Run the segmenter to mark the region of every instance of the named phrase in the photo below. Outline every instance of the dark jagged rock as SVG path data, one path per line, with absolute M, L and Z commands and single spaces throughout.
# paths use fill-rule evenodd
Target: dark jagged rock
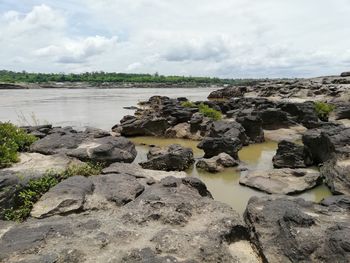
M 252 240 L 259 250 L 264 261 L 271 262 L 350 262 L 350 245 L 349 241 L 350 233 L 350 215 L 348 209 L 340 208 L 336 210 L 332 207 L 323 206 L 300 199 L 282 197 L 271 196 L 260 198 L 255 197 L 250 199 L 244 217 L 250 231 Z
M 222 137 L 218 137 L 214 138 L 210 137 L 206 137 L 199 143 L 197 147 L 205 152 L 204 158 L 210 158 L 218 155 L 221 153 L 226 153 L 228 154 L 235 159 L 238 160 L 238 151 L 242 148 L 242 144 L 240 140 L 236 138 Z
M 152 118 L 143 118 L 139 119 L 135 118 L 123 121 L 121 124 L 121 132 L 120 130 L 121 135 L 128 137 L 137 136 L 159 136 L 164 135 L 165 132 L 170 126 L 168 122 L 165 118 L 154 118 L 150 117 Z
M 165 149 L 157 148 L 157 152 L 153 149 L 148 155 L 149 160 L 140 164 L 143 168 L 148 169 L 158 170 L 171 171 L 181 171 L 185 170 L 191 166 L 194 162 L 193 153 L 192 149 L 188 148 L 185 148 L 180 145 L 175 144 L 170 146 Z
M 343 77 L 350 77 L 350 72 L 342 72 L 340 76 Z
M 350 196 L 348 195 L 338 195 L 336 196 L 331 196 L 324 199 L 320 202 L 320 204 L 328 207 L 333 207 L 336 209 L 342 208 L 347 210 L 350 211 Z
M 240 116 L 236 118 L 236 121 L 242 125 L 245 130 L 245 134 L 249 137 L 249 141 L 252 143 L 259 143 L 264 142 L 264 132 L 262 128 L 262 122 L 261 118 L 256 115 L 248 114 L 248 115 Z
M 305 168 L 312 165 L 313 164 L 312 157 L 310 152 L 307 148 L 302 145 L 298 145 L 294 143 L 288 141 L 282 140 L 284 141 L 279 142 L 278 147 L 276 154 L 273 158 L 273 164 L 275 168 Z
M 226 121 L 223 120 L 219 121 L 215 121 L 211 123 L 208 124 L 208 137 L 221 137 L 234 138 L 238 138 L 241 142 L 244 145 L 248 145 L 249 140 L 242 125 L 240 123 L 232 121 Z
M 290 120 L 289 114 L 279 109 L 271 108 L 267 108 L 269 109 L 260 110 L 257 115 L 261 118 L 263 127 L 266 128 L 273 128 L 286 127 L 296 123 Z
M 313 122 L 318 122 L 319 120 L 314 105 L 314 103 L 310 101 L 311 102 L 297 103 L 280 103 L 277 107 L 281 109 L 282 111 L 286 112 L 292 117 L 295 122 L 305 125 L 307 127 L 308 123 Z
M 236 86 L 232 87 L 229 87 L 211 92 L 208 97 L 208 99 L 227 99 L 239 97 L 243 97 L 247 89 L 245 86 Z

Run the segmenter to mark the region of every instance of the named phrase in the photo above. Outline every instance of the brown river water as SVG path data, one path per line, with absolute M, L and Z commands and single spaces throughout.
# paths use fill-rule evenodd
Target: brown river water
M 148 88 L 142 89 L 127 88 L 129 89 L 48 89 L 26 90 L 0 90 L 0 121 L 10 121 L 20 125 L 51 123 L 55 125 L 67 126 L 68 125 L 78 128 L 90 126 L 108 130 L 121 119 L 124 115 L 133 114 L 132 110 L 123 109 L 124 107 L 135 106 L 140 101 L 146 100 L 153 95 L 160 95 L 174 97 L 184 96 L 191 100 L 204 100 L 213 89 L 208 88 L 178 89 L 173 88 L 159 89 Z M 237 211 L 242 214 L 250 197 L 255 196 L 262 196 L 266 194 L 247 187 L 239 185 L 240 172 L 235 167 L 216 174 L 199 171 L 194 167 L 186 172 L 191 176 L 196 176 L 203 180 L 216 200 L 229 204 Z M 264 142 L 266 143 L 252 145 L 243 148 L 239 153 L 240 160 L 250 169 L 265 169 L 272 168 L 272 159 L 278 144 L 274 142 Z M 176 139 L 167 139 L 147 137 L 139 137 L 131 139 L 137 144 L 138 155 L 135 163 L 145 160 L 148 147 L 140 144 L 165 146 L 176 143 L 192 148 L 196 158 L 203 156 L 203 152 L 195 146 L 199 143 L 195 141 Z M 316 202 L 331 194 L 326 186 L 322 185 L 297 196 Z

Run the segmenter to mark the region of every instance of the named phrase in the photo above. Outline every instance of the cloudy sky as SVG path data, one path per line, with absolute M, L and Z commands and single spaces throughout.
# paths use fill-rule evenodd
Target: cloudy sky
M 181 75 L 231 77 L 298 77 L 337 74 L 350 68 L 350 0 L 178 0 L 12 0 L 0 0 L 0 69 L 35 72 L 73 72 L 98 71 L 144 73 L 158 73 L 166 75 Z

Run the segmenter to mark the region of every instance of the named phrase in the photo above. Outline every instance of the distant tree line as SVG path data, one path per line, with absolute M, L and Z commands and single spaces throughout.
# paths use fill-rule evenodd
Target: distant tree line
M 80 82 L 101 83 L 105 82 L 124 83 L 183 83 L 206 84 L 249 84 L 257 80 L 245 79 L 227 79 L 204 77 L 178 76 L 165 76 L 157 74 L 139 74 L 117 73 L 109 73 L 101 71 L 99 72 L 89 72 L 77 74 L 69 73 L 71 74 L 57 73 L 29 73 L 24 71 L 20 72 L 16 72 L 4 70 L 0 70 L 0 82 L 11 83 L 36 83 L 59 82 Z

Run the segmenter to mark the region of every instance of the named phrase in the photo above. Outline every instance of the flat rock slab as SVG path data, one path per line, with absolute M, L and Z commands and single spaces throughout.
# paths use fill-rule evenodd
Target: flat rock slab
M 315 170 L 311 169 L 287 169 L 277 169 L 247 172 L 247 173 L 241 176 L 239 183 L 271 194 L 292 194 L 299 193 L 312 188 L 316 186 L 322 182 L 321 176 L 319 172 Z
M 57 214 L 62 214 L 74 212 L 82 210 L 86 195 L 92 193 L 93 188 L 93 184 L 90 179 L 82 176 L 74 176 L 65 180 L 54 187 L 44 194 L 37 203 L 35 203 L 33 208 L 31 212 L 32 217 L 40 218 L 49 216 Z
M 264 130 L 265 141 L 266 140 L 275 141 L 279 142 L 283 140 L 293 141 L 297 141 L 302 139 L 302 136 L 307 130 L 308 129 L 302 126 L 291 126 L 293 127 L 286 128 L 282 128 L 274 130 Z
M 152 179 L 157 181 L 169 176 L 180 178 L 186 177 L 188 175 L 184 172 L 178 172 L 174 171 L 168 172 L 164 171 L 160 171 L 145 169 L 143 169 L 140 165 L 136 164 L 119 163 L 115 163 L 113 164 L 112 164 L 108 167 L 102 170 L 102 173 L 105 174 L 115 173 L 116 174 L 124 174 L 131 175 L 137 178 L 143 178 Z
M 14 164 L 9 168 L 4 169 L 0 170 L 0 174 L 11 173 L 16 173 L 22 175 L 20 176 L 25 176 L 33 174 L 43 174 L 48 170 L 63 171 L 68 168 L 69 165 L 76 163 L 81 163 L 77 159 L 68 157 L 64 155 L 46 155 L 38 153 L 21 153 L 19 157 L 20 161 Z
M 248 234 L 247 229 L 240 217 L 230 206 L 213 200 L 205 186 L 200 180 L 191 177 L 183 178 L 168 177 L 148 187 L 133 200 L 122 206 L 115 205 L 105 209 L 95 209 L 77 213 L 72 213 L 61 216 L 55 215 L 41 219 L 32 218 L 21 224 L 6 225 L 0 224 L 0 262 L 130 262 L 199 262 L 249 262 L 256 263 L 261 262 L 248 240 Z M 107 189 L 101 189 L 102 193 L 118 194 L 126 183 L 124 179 L 132 181 L 131 176 L 125 176 L 108 174 L 104 177 L 116 177 L 124 178 L 119 190 L 110 191 L 109 184 L 113 183 L 111 178 L 105 181 Z M 131 187 L 130 192 L 135 192 L 135 188 Z M 91 178 L 94 182 L 97 177 Z
M 277 263 L 282 262 L 331 262 L 350 262 L 350 207 L 348 202 L 343 202 L 344 198 L 340 199 L 339 206 L 337 200 L 333 199 L 329 201 L 324 201 L 323 205 L 317 204 L 300 199 L 283 196 L 268 196 L 260 198 L 254 197 L 250 199 L 245 214 L 245 220 L 251 232 L 251 238 L 259 250 L 265 262 Z

